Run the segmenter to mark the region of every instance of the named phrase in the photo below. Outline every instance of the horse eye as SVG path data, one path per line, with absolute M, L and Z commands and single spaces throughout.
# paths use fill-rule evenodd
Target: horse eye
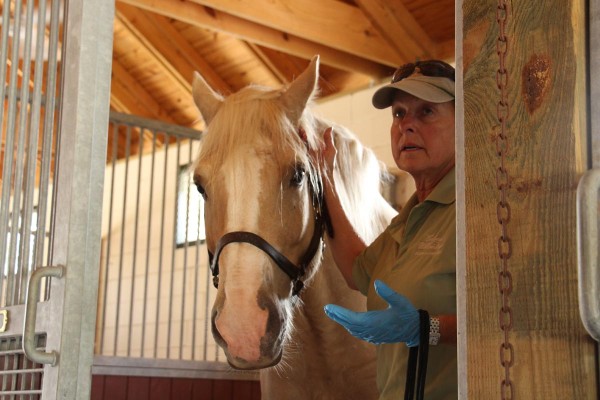
M 205 201 L 207 200 L 207 196 L 205 190 L 203 186 L 199 184 L 196 184 L 197 189 L 198 191 Z
M 198 191 L 205 201 L 206 201 L 207 197 L 206 192 L 204 188 L 201 183 L 201 179 L 199 175 L 195 174 L 194 173 L 193 180 L 194 184 L 196 187 Z
M 305 178 L 306 174 L 304 167 L 297 165 L 294 170 L 294 173 L 291 180 L 291 184 L 298 187 L 302 184 Z

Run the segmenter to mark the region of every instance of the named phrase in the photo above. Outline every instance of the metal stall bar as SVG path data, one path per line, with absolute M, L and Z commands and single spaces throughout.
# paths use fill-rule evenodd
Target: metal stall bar
M 30 234 L 22 236 L 23 239 L 21 252 L 23 260 L 29 260 L 27 269 L 22 268 L 19 302 L 22 303 L 25 301 L 27 277 L 33 273 L 33 268 L 35 265 L 37 244 L 41 242 L 42 246 L 45 242 L 45 234 L 44 230 L 38 231 L 38 226 L 39 218 L 36 218 L 36 225 L 32 226 L 34 211 L 34 204 L 35 200 L 34 192 L 36 180 L 37 166 L 37 154 L 39 145 L 41 112 L 42 104 L 42 83 L 44 68 L 44 46 L 46 5 L 45 1 L 39 1 L 37 10 L 38 14 L 37 34 L 35 44 L 35 63 L 31 112 L 31 118 L 29 124 L 29 143 L 28 148 L 27 163 L 25 171 L 25 196 L 24 203 L 25 217 L 23 220 L 23 229 L 31 227 Z M 30 244 L 30 236 L 34 237 L 33 243 Z
M 185 181 L 178 180 L 178 185 L 183 185 L 185 189 L 180 188 L 178 191 L 185 190 L 186 196 L 185 219 L 184 250 L 184 260 L 183 265 L 187 266 L 189 242 L 189 226 L 190 204 L 190 185 Z M 179 344 L 180 342 L 179 351 L 179 359 L 183 359 L 183 348 L 185 327 L 184 323 L 185 319 L 185 307 L 187 296 L 182 296 L 180 312 L 182 317 L 180 321 Z M 187 272 L 187 268 L 183 268 L 183 276 L 181 284 L 181 292 L 185 294 Z M 189 152 L 186 164 L 188 167 L 192 157 L 192 146 L 189 146 Z
M 32 150 L 25 139 L 30 139 L 32 133 L 28 128 L 27 120 L 29 108 L 29 84 L 31 68 L 31 50 L 34 2 L 29 1 L 26 6 L 25 31 L 21 84 L 18 129 L 19 141 L 15 182 L 13 210 L 13 220 L 17 223 L 19 241 L 15 240 L 15 248 L 23 265 L 15 275 L 15 283 L 13 299 L 13 304 L 20 304 L 25 301 L 25 293 L 28 273 L 32 268 L 29 259 L 29 250 L 31 219 L 33 208 L 31 201 L 33 194 L 27 192 L 26 168 L 22 168 L 28 163 L 26 156 L 28 149 L 30 155 Z M 34 136 L 38 137 L 37 132 L 33 132 Z M 22 204 L 19 196 L 23 196 Z M 34 190 L 32 185 L 29 190 Z
M 194 290 L 197 294 L 200 275 L 200 253 L 201 245 L 195 246 L 194 263 Z M 204 234 L 200 231 L 200 227 L 204 226 L 203 222 L 204 220 L 203 210 L 199 210 L 196 220 L 196 226 L 198 226 L 197 236 L 198 244 L 202 243 L 202 240 L 205 240 L 205 232 Z M 194 359 L 196 355 L 196 337 L 198 333 L 198 324 L 196 320 L 192 325 L 192 359 Z M 194 296 L 193 303 L 192 315 L 197 315 L 198 309 L 197 305 L 199 298 Z M 191 186 L 187 187 L 190 190 L 198 189 Z M 190 153 L 190 165 L 192 162 L 192 156 Z M 193 173 L 192 175 L 191 183 L 193 184 Z M 206 279 L 209 280 L 207 273 Z M 202 234 L 202 238 L 199 236 Z
M 165 230 L 161 228 L 160 243 L 160 252 L 157 283 L 158 289 L 157 293 L 161 293 L 161 286 L 163 279 L 163 266 L 164 246 L 165 242 L 164 237 Z M 167 167 L 169 158 L 168 146 L 165 146 L 164 151 L 163 181 L 166 185 L 168 181 Z M 161 227 L 164 227 L 165 223 L 166 197 L 166 192 L 163 189 L 161 207 Z M 157 356 L 159 324 L 155 323 L 154 344 L 154 350 L 153 352 L 155 359 Z M 156 317 L 155 321 L 159 321 L 160 305 L 163 303 L 158 302 L 156 309 Z M 165 132 L 164 137 L 164 142 L 168 144 L 168 136 Z
M 49 213 L 47 194 L 51 185 L 48 178 L 53 156 L 51 151 L 54 143 L 56 105 L 57 53 L 61 52 L 57 41 L 61 8 L 58 0 L 52 3 L 50 18 L 50 28 L 46 28 L 47 1 L 27 2 L 24 17 L 22 2 L 3 2 L 1 53 L 2 57 L 0 72 L 6 77 L 7 67 L 11 67 L 8 81 L 0 86 L 0 96 L 4 105 L 0 110 L 0 121 L 5 131 L 6 145 L 2 162 L 2 179 L 0 221 L 0 265 L 4 273 L 0 275 L 0 306 L 18 305 L 24 303 L 27 278 L 32 272 L 34 265 L 44 265 L 43 258 L 47 246 L 45 222 Z M 48 66 L 44 66 L 45 40 L 47 31 L 50 36 L 48 52 Z M 32 67 L 34 71 L 33 82 L 30 77 Z M 14 13 L 10 13 L 10 5 L 14 5 Z M 37 164 L 38 153 L 40 157 L 40 168 Z M 12 36 L 10 50 L 8 36 Z M 46 122 L 42 125 L 42 113 Z M 20 87 L 18 77 L 20 73 L 21 79 Z M 37 17 L 37 26 L 33 23 Z M 34 28 L 38 33 L 33 35 Z
M 62 49 L 58 42 L 58 34 L 62 17 L 61 0 L 54 0 L 49 8 L 47 0 L 34 1 L 4 1 L 2 7 L 2 25 L 0 45 L 0 74 L 6 79 L 0 87 L 0 98 L 4 102 L 0 112 L 0 124 L 6 141 L 1 162 L 0 206 L 0 316 L 0 397 L 22 398 L 41 393 L 43 369 L 41 365 L 30 363 L 22 351 L 22 331 L 28 279 L 33 273 L 35 267 L 45 265 L 42 259 L 47 252 L 49 232 L 46 228 L 46 220 L 52 212 L 47 195 L 52 189 L 52 183 L 48 178 L 52 163 L 55 159 L 52 149 L 56 141 L 57 131 L 53 122 L 58 112 L 56 97 L 60 94 L 55 83 L 60 75 L 57 60 Z M 44 349 L 46 337 L 38 334 L 31 339 L 36 348 Z M 49 34 L 49 47 L 44 41 Z M 45 378 L 47 382 L 52 382 L 52 378 Z M 51 122 L 42 125 L 43 120 Z M 46 288 L 45 297 L 50 292 Z
M 3 306 L 13 306 L 14 290 L 14 266 L 16 262 L 15 247 L 17 227 L 13 217 L 19 208 L 19 203 L 10 198 L 14 163 L 14 151 L 16 131 L 17 97 L 17 84 L 21 18 L 21 1 L 17 0 L 14 5 L 13 39 L 11 56 L 7 62 L 11 66 L 8 87 L 8 105 L 6 129 L 8 134 L 6 140 L 2 176 L 3 188 L 0 215 L 1 222 L 0 227 L 0 258 L 3 268 L 7 264 L 5 292 Z M 8 265 L 6 259 L 8 250 Z
M 172 321 L 174 284 L 175 253 L 176 247 L 171 245 L 171 258 L 169 280 L 168 315 L 167 320 Z M 177 202 L 173 202 L 173 206 L 174 216 L 172 220 L 172 233 L 176 234 L 178 211 Z M 167 358 L 170 358 L 171 351 L 171 335 L 173 327 L 171 322 L 168 327 L 167 338 Z M 176 146 L 177 150 L 176 155 L 176 165 L 180 166 L 180 161 L 181 143 L 178 137 L 176 137 Z M 179 181 L 177 178 L 176 183 L 176 187 L 178 187 Z
M 137 258 L 137 249 L 139 225 L 139 220 L 140 188 L 142 172 L 142 161 L 143 157 L 141 155 L 142 149 L 141 149 L 144 130 L 142 127 L 139 134 L 140 140 L 138 155 L 138 170 L 136 182 L 136 192 L 134 225 L 133 244 L 132 276 L 130 288 L 129 309 L 129 321 L 133 321 L 135 290 Z M 131 323 L 129 329 L 127 348 L 128 348 L 128 356 L 131 356 L 131 350 L 133 331 Z
M 108 219 L 108 227 L 112 226 L 115 179 L 115 169 L 117 158 L 117 152 L 118 146 L 113 145 L 110 173 L 111 173 L 109 204 L 108 208 L 109 212 Z M 104 267 L 104 271 L 101 270 L 102 277 L 104 278 L 104 283 L 102 286 L 102 292 L 99 293 L 102 299 L 106 299 L 108 287 L 108 277 L 110 266 L 111 244 L 111 232 L 109 228 L 107 235 L 108 238 L 106 246 L 107 246 Z M 101 328 L 106 325 L 107 302 L 103 300 L 100 321 L 101 319 Z M 105 354 L 105 334 L 100 334 L 100 348 L 95 352 L 101 354 Z M 118 137 L 118 125 L 114 124 L 112 128 L 113 143 L 117 143 Z
M 147 316 L 148 290 L 149 290 L 148 283 L 149 266 L 151 258 L 150 257 L 150 248 L 152 236 L 152 229 L 147 229 L 146 244 L 146 252 L 144 273 L 143 298 L 142 326 L 146 326 Z M 149 189 L 150 193 L 153 193 L 154 187 L 154 177 L 156 158 L 157 135 L 156 131 L 152 131 L 152 151 L 151 156 L 150 179 L 150 184 Z M 144 357 L 145 353 L 145 348 L 146 330 L 142 328 L 141 337 L 141 357 Z M 150 221 L 152 217 L 153 205 L 153 196 L 149 196 L 148 216 L 146 220 Z
M 47 232 L 54 232 L 54 215 L 52 211 L 55 204 L 56 194 L 55 185 L 52 186 L 52 193 L 48 184 L 52 170 L 52 153 L 58 154 L 58 145 L 52 136 L 55 131 L 55 122 L 60 111 L 62 91 L 57 93 L 57 83 L 60 77 L 55 73 L 49 73 L 46 80 L 46 98 L 45 105 L 41 156 L 40 181 L 38 200 L 38 219 L 37 223 L 38 231 L 43 235 Z M 48 48 L 48 71 L 58 71 L 58 60 L 62 58 L 62 47 L 59 43 L 58 36 L 60 21 L 63 15 L 61 8 L 62 1 L 53 0 L 51 4 L 50 15 L 50 32 Z M 51 265 L 52 255 L 52 245 L 53 235 L 49 236 L 47 244 L 45 240 L 36 241 L 35 258 L 35 265 Z M 48 213 L 52 216 L 50 226 L 46 229 L 46 218 Z M 52 181 L 56 183 L 56 168 Z M 49 289 L 46 293 L 46 299 L 49 294 Z M 49 191 L 51 200 L 49 203 Z M 50 202 L 50 209 L 47 208 Z
M 125 160 L 125 168 L 123 186 L 123 195 L 121 221 L 126 221 L 126 210 L 128 191 L 129 167 L 129 161 L 131 142 L 131 126 L 126 126 L 126 137 Z M 126 223 L 121 223 L 121 232 L 119 248 L 120 248 L 119 254 L 118 271 L 118 282 L 122 282 L 124 264 Z M 113 355 L 117 354 L 120 324 L 121 308 L 117 306 L 116 311 L 116 318 L 114 336 L 114 346 Z M 122 285 L 117 285 L 117 291 L 116 304 L 121 305 Z

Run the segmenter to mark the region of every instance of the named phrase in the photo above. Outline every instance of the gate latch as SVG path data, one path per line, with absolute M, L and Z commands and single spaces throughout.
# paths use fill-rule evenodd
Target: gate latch
M 8 316 L 8 310 L 0 310 L 0 333 L 1 333 L 5 332 L 8 328 L 9 317 Z

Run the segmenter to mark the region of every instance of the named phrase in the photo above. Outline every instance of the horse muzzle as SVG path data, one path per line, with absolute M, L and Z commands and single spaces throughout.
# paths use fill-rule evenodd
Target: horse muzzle
M 228 362 L 233 368 L 243 370 L 264 369 L 278 364 L 282 357 L 285 334 L 285 324 L 283 315 L 271 300 L 266 305 L 264 301 L 250 308 L 247 303 L 242 307 L 225 303 L 222 308 L 215 303 L 211 319 L 212 334 L 216 342 L 224 351 Z

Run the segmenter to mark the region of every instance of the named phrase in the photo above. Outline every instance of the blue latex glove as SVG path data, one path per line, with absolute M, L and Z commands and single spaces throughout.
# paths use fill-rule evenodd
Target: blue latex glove
M 388 309 L 365 312 L 355 312 L 339 306 L 331 304 L 326 305 L 324 309 L 327 316 L 344 327 L 354 336 L 365 341 L 376 344 L 405 342 L 408 347 L 418 346 L 420 329 L 419 313 L 407 298 L 397 293 L 380 280 L 375 280 L 375 289 L 377 294 L 389 304 Z

